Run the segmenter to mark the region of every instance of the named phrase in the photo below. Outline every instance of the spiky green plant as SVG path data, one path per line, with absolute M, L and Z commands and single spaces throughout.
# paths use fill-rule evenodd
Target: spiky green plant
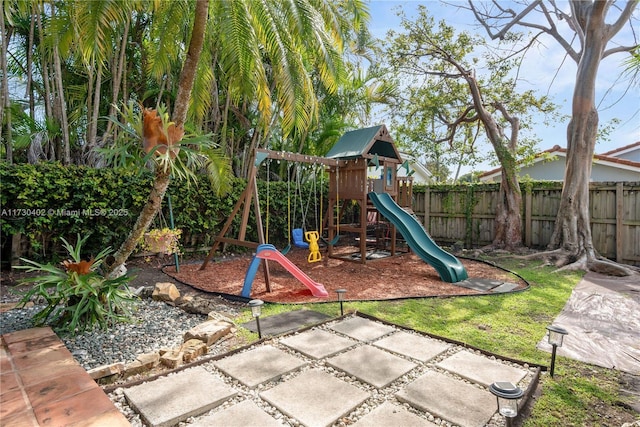
M 81 254 L 82 247 L 89 235 L 82 238 L 78 234 L 76 245 L 72 245 L 63 238 L 60 238 L 71 259 L 62 262 L 62 268 L 49 263 L 44 264 L 21 258 L 25 265 L 15 267 L 31 273 L 36 272 L 41 274 L 23 279 L 20 283 L 33 285 L 23 294 L 18 307 L 24 307 L 29 301 L 44 302 L 44 307 L 34 315 L 33 321 L 36 326 L 51 325 L 69 333 L 74 334 L 92 328 L 97 325 L 101 328 L 105 328 L 114 323 L 126 321 L 130 319 L 135 297 L 130 291 L 127 285 L 131 278 L 126 274 L 119 277 L 105 277 L 99 270 L 105 258 L 111 253 L 111 247 L 106 248 L 89 261 L 83 260 Z

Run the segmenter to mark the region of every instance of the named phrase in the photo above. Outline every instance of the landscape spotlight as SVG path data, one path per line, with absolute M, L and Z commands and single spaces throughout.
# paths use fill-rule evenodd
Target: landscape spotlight
M 252 315 L 256 320 L 257 329 L 259 338 L 260 339 L 262 338 L 261 331 L 260 323 L 259 319 L 261 314 L 261 310 L 264 303 L 263 301 L 258 299 L 254 299 L 249 301 L 248 305 L 251 309 L 252 313 Z
M 497 397 L 498 412 L 505 417 L 507 427 L 511 426 L 512 419 L 518 415 L 518 400 L 523 396 L 523 392 L 521 389 L 510 382 L 493 382 L 489 388 L 490 392 Z
M 338 296 L 338 299 L 340 303 L 340 308 L 341 316 L 345 315 L 344 314 L 343 309 L 343 302 L 344 294 L 348 291 L 345 289 L 337 289 L 336 292 Z
M 562 346 L 564 336 L 568 335 L 568 331 L 561 327 L 552 325 L 547 327 L 548 333 L 548 343 L 552 345 L 552 355 L 550 371 L 550 375 L 553 379 L 554 374 L 556 353 L 557 348 Z

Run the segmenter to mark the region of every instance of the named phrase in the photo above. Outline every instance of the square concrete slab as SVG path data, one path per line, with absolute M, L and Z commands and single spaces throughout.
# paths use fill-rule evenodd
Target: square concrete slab
M 482 292 L 487 292 L 503 284 L 504 281 L 497 279 L 488 279 L 474 278 L 471 278 L 461 281 L 455 283 L 455 285 L 475 290 Z
M 516 384 L 525 377 L 527 371 L 523 369 L 518 368 L 492 360 L 487 357 L 474 354 L 467 351 L 461 351 L 443 360 L 436 365 L 441 368 L 454 373 L 462 377 L 487 387 L 492 383 L 496 381 L 507 381 Z
M 129 388 L 124 391 L 125 396 L 128 401 L 136 410 L 147 424 L 156 427 L 172 426 L 190 417 L 202 414 L 212 409 L 237 394 L 237 391 L 227 385 L 223 381 L 201 367 L 197 367 Z
M 384 403 L 352 425 L 355 427 L 369 427 L 392 426 L 402 427 L 406 426 L 417 427 L 437 427 L 437 425 L 406 410 L 400 406 L 395 405 L 389 402 Z
M 334 357 L 326 360 L 328 364 L 378 388 L 385 387 L 395 380 L 408 372 L 418 365 L 414 363 L 368 345 L 365 345 Z
M 359 317 L 356 317 L 342 321 L 330 328 L 343 334 L 362 341 L 371 341 L 381 337 L 395 330 L 393 327 Z
M 322 330 L 312 330 L 280 340 L 281 343 L 307 356 L 315 359 L 319 359 L 333 355 L 342 351 L 356 344 L 357 342 L 341 336 Z
M 226 374 L 231 376 L 250 388 L 253 388 L 260 384 L 268 381 L 277 379 L 282 376 L 306 365 L 306 362 L 272 346 L 267 346 L 260 347 L 222 359 L 214 363 L 215 366 Z
M 517 284 L 505 282 L 501 285 L 492 289 L 492 292 L 497 293 L 506 293 L 511 291 L 517 288 L 518 286 Z
M 305 309 L 293 311 L 270 316 L 260 317 L 261 332 L 263 336 L 273 336 L 288 332 L 297 330 L 303 327 L 313 325 L 324 321 L 331 318 L 327 314 Z M 253 332 L 257 332 L 257 324 L 255 320 L 242 324 L 243 327 Z
M 263 427 L 281 427 L 283 424 L 279 422 L 270 415 L 261 409 L 253 401 L 243 401 L 227 409 L 202 417 L 196 422 L 188 425 L 191 427 L 209 427 L 213 426 L 236 427 L 258 426 Z
M 344 381 L 338 379 L 325 372 L 315 370 L 311 370 L 302 373 L 296 377 L 260 394 L 261 397 L 289 416 L 295 418 L 307 427 L 324 427 L 332 425 L 336 420 L 350 412 L 370 397 L 370 394 Z
M 415 334 L 411 334 L 403 331 L 400 331 L 373 343 L 376 346 L 401 355 L 407 356 L 422 362 L 426 362 L 434 358 L 448 349 L 450 345 L 444 342 L 421 336 Z
M 395 395 L 400 401 L 405 402 L 418 409 L 429 412 L 434 415 L 455 424 L 466 427 L 479 427 L 484 426 L 497 410 L 496 398 L 490 392 L 435 371 L 429 371 Z

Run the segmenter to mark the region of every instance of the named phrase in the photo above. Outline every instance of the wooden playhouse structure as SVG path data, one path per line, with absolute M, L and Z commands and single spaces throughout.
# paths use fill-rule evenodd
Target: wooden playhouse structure
M 345 232 L 358 234 L 359 256 L 351 260 L 367 263 L 367 234 L 372 224 L 380 221 L 380 215 L 368 198 L 368 192 L 387 193 L 403 208 L 410 210 L 413 196 L 412 180 L 411 176 L 398 178 L 397 172 L 400 167 L 408 168 L 408 163 L 403 161 L 398 150 L 385 124 L 347 132 L 341 137 L 326 155 L 326 159 L 337 160 L 336 164 L 328 166 L 330 179 L 329 186 L 328 206 L 326 216 L 328 235 L 328 256 L 334 256 L 334 244 L 338 235 Z M 342 223 L 344 208 L 349 202 L 358 204 L 359 218 L 354 222 Z M 391 256 L 396 254 L 396 228 L 390 223 L 389 234 L 383 237 L 389 245 Z

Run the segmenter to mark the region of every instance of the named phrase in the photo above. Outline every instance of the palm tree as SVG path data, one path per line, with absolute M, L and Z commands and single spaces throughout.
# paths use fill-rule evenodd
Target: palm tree
M 211 107 L 218 122 L 213 124 L 223 144 L 228 144 L 228 156 L 239 157 L 239 175 L 244 176 L 253 150 L 270 139 L 273 129 L 278 128 L 282 138 L 305 135 L 318 123 L 318 86 L 328 93 L 336 93 L 347 75 L 343 54 L 347 41 L 353 39 L 369 18 L 367 12 L 358 2 L 334 2 L 323 0 L 289 0 L 260 2 L 249 0 L 214 2 L 211 14 L 208 50 L 203 53 L 211 59 L 216 71 L 210 82 L 215 89 L 204 93 L 220 93 L 220 101 L 213 99 Z M 238 124 L 237 128 L 230 129 L 234 122 Z
M 317 101 L 314 90 L 311 69 L 329 92 L 335 92 L 344 74 L 342 51 L 346 34 L 366 22 L 367 12 L 358 2 L 348 3 L 350 9 L 346 10 L 336 3 L 323 0 L 289 0 L 261 2 L 250 0 L 238 0 L 208 3 L 208 0 L 198 0 L 190 16 L 194 17 L 187 55 L 180 76 L 172 116 L 173 126 L 181 131 L 186 121 L 194 83 L 200 86 L 200 79 L 214 81 L 209 73 L 198 74 L 200 57 L 205 38 L 216 41 L 203 57 L 216 58 L 216 69 L 221 75 L 230 101 L 250 100 L 259 114 L 259 126 L 255 131 L 248 152 L 252 152 L 260 140 L 259 135 L 267 135 L 275 113 L 279 114 L 280 126 L 285 137 L 293 132 L 308 132 L 317 113 Z M 111 268 L 117 267 L 127 259 L 159 210 L 170 179 L 172 162 L 170 157 L 164 156 L 164 161 L 157 163 L 152 191 L 133 229 L 114 257 Z M 156 53 L 151 69 L 167 70 L 172 63 Z M 167 7 L 179 2 L 161 2 Z M 171 26 L 172 19 L 161 20 Z M 167 15 L 157 14 L 158 21 Z M 192 112 L 202 111 L 193 107 Z M 160 39 L 159 47 L 165 46 Z
M 194 12 L 194 17 L 189 46 L 178 84 L 178 91 L 172 117 L 172 125 L 177 132 L 169 136 L 168 145 L 174 145 L 179 143 L 184 133 L 184 125 L 186 121 L 189 101 L 203 44 L 208 14 L 209 0 L 197 0 Z M 170 150 L 166 150 L 165 155 L 156 157 L 155 176 L 149 197 L 130 233 L 115 254 L 107 267 L 109 273 L 126 261 L 142 238 L 157 213 L 161 208 L 161 204 L 169 184 L 174 162 Z M 165 125 L 166 130 L 169 125 Z

